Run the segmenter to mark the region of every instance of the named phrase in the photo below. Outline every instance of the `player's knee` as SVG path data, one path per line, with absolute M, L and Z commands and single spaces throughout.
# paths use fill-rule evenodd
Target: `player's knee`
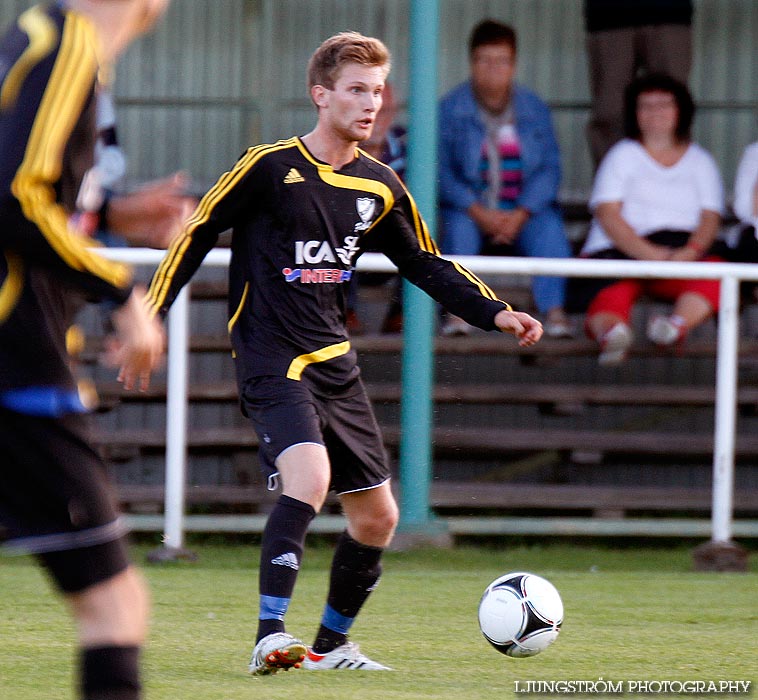
M 328 493 L 329 485 L 328 479 L 323 479 L 315 478 L 307 481 L 284 483 L 282 493 L 301 502 L 309 504 L 318 513 L 322 507 L 326 499 Z
M 399 514 L 398 508 L 394 501 L 389 501 L 367 513 L 353 524 L 356 535 L 355 539 L 364 544 L 383 547 L 389 544 L 398 522 Z
M 78 627 L 80 642 L 85 646 L 110 645 L 141 645 L 146 637 L 149 608 L 149 592 L 142 575 L 132 566 L 108 579 L 69 596 L 72 609 Z

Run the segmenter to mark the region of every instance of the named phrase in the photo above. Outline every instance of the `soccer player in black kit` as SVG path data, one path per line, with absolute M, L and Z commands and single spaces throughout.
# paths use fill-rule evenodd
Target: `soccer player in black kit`
M 224 229 L 233 228 L 229 299 L 229 325 L 242 409 L 258 432 L 261 461 L 272 484 L 281 479 L 282 493 L 268 519 L 263 535 L 259 580 L 260 605 L 257 641 L 248 669 L 257 676 L 302 665 L 305 669 L 388 670 L 366 656 L 347 637 L 354 619 L 381 576 L 381 554 L 392 538 L 399 512 L 390 488 L 390 475 L 381 437 L 345 327 L 345 291 L 359 254 L 368 247 L 385 253 L 397 266 L 400 273 L 454 313 L 482 329 L 512 332 L 523 346 L 537 342 L 542 334 L 541 324 L 527 314 L 513 311 L 470 271 L 440 257 L 411 196 L 393 171 L 357 147 L 370 136 L 390 64 L 389 52 L 379 40 L 348 32 L 329 38 L 314 53 L 307 68 L 310 93 L 319 115 L 315 129 L 305 136 L 250 148 L 205 196 L 153 276 L 148 296 L 154 312 L 164 316 L 182 286 L 188 281 Z M 323 617 L 312 648 L 285 632 L 284 619 L 299 569 L 307 528 L 331 489 L 338 494 L 348 525 L 336 545 Z
M 124 526 L 117 513 L 102 457 L 89 443 L 88 419 L 69 367 L 65 336 L 83 296 L 110 300 L 114 308 L 112 318 L 123 356 L 116 359 L 129 365 L 122 377 L 127 386 L 146 377 L 162 356 L 165 332 L 144 306 L 144 293 L 132 288 L 130 269 L 97 255 L 74 218 L 78 200 L 94 190 L 95 108 L 99 74 L 106 74 L 117 56 L 164 12 L 169 0 L 67 0 L 28 8 L 0 38 L 0 524 L 7 546 L 36 556 L 65 600 L 76 624 L 78 695 L 82 700 L 137 700 L 141 695 L 139 654 L 146 634 L 149 606 L 146 586 L 128 557 Z M 14 689 L 0 680 L 2 698 L 15 698 Z

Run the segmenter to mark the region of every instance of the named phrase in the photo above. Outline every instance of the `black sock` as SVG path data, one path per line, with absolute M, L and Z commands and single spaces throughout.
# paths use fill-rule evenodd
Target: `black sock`
M 141 696 L 141 686 L 139 678 L 139 659 L 140 649 L 136 646 L 106 646 L 102 647 L 81 649 L 80 664 L 81 696 L 83 700 L 138 700 Z
M 308 504 L 283 494 L 278 500 L 268 519 L 263 535 L 259 577 L 260 607 L 258 632 L 256 642 L 274 631 L 284 631 L 284 617 L 295 586 L 307 530 L 310 523 L 315 516 L 315 510 Z
M 364 545 L 351 538 L 346 531 L 339 538 L 332 563 L 329 592 L 321 624 L 313 646 L 313 651 L 318 654 L 324 654 L 345 643 L 349 629 L 362 606 L 377 584 L 381 574 L 381 564 L 382 548 Z

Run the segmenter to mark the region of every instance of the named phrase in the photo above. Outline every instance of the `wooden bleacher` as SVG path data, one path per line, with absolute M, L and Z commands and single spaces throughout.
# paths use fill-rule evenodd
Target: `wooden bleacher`
M 522 368 L 517 381 L 487 381 L 487 377 L 455 383 L 438 382 L 434 389 L 435 406 L 441 411 L 446 406 L 484 410 L 505 405 L 537 408 L 544 415 L 560 415 L 568 405 L 576 416 L 593 407 L 654 407 L 707 410 L 714 402 L 714 383 L 641 383 L 613 380 L 534 380 L 526 373 L 529 367 L 543 363 L 593 361 L 597 350 L 589 340 L 546 340 L 531 348 L 521 348 L 494 334 L 479 333 L 465 338 L 435 338 L 435 351 L 440 358 L 511 358 Z M 545 428 L 526 425 L 436 425 L 433 437 L 435 459 L 450 461 L 520 459 L 549 454 L 558 462 L 582 461 L 601 471 L 606 461 L 618 458 L 709 461 L 713 448 L 713 430 L 694 433 L 649 426 L 598 427 L 589 424 Z M 619 485 L 575 483 L 523 483 L 497 479 L 498 469 L 468 477 L 464 467 L 454 480 L 435 479 L 431 486 L 431 506 L 440 513 L 585 512 L 600 516 L 654 512 L 704 513 L 710 509 L 711 495 L 709 485 Z M 268 508 L 276 497 L 265 490 L 254 466 L 234 483 L 188 483 L 186 495 L 188 507 L 207 511 L 216 508 L 255 513 Z M 236 424 L 192 425 L 188 435 L 189 455 L 215 453 L 254 465 L 258 439 L 243 419 Z M 165 427 L 161 424 L 106 426 L 96 438 L 111 461 L 124 464 L 142 454 L 161 454 L 165 448 Z M 156 381 L 147 392 L 125 392 L 113 379 L 97 382 L 104 416 L 131 406 L 161 406 L 166 400 L 166 382 Z M 230 371 L 225 377 L 197 377 L 189 384 L 190 405 L 237 405 L 237 393 Z M 154 512 L 160 508 L 165 494 L 160 483 L 118 483 L 119 497 L 127 510 Z M 371 357 L 380 365 L 391 357 L 395 365 L 402 346 L 402 336 L 368 334 L 352 341 L 365 363 Z M 225 335 L 193 333 L 190 344 L 192 356 L 229 356 L 230 346 Z M 386 381 L 367 380 L 367 390 L 377 406 L 396 406 L 400 402 L 401 388 L 396 378 Z M 693 362 L 713 362 L 715 347 L 712 341 L 692 339 L 678 355 Z M 744 463 L 758 464 L 758 433 L 744 433 L 737 435 L 736 456 Z M 751 487 L 735 493 L 735 510 L 739 513 L 758 514 L 758 488 Z M 744 412 L 753 412 L 758 404 L 758 385 L 743 385 L 736 398 Z M 396 457 L 400 436 L 399 424 L 381 420 L 386 447 Z M 632 356 L 643 360 L 662 353 L 642 340 L 633 347 Z M 193 290 L 193 297 L 200 300 L 219 297 L 217 283 Z M 750 338 L 741 344 L 740 353 L 746 359 L 756 356 L 758 341 Z M 84 359 L 95 359 L 100 343 L 95 339 Z

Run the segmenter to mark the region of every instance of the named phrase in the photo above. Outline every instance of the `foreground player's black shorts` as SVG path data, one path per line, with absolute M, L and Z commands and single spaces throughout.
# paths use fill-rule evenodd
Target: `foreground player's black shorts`
M 250 418 L 258 435 L 261 466 L 267 476 L 277 473 L 276 460 L 286 450 L 298 444 L 314 443 L 326 446 L 331 464 L 331 491 L 341 494 L 374 488 L 385 482 L 391 476 L 380 431 L 370 401 L 360 380 L 356 380 L 349 388 L 330 395 L 315 391 L 304 382 L 273 376 L 252 378 L 241 390 L 242 412 Z
M 118 515 L 107 479 L 105 463 L 88 442 L 88 420 L 86 416 L 74 414 L 59 418 L 28 416 L 0 408 L 0 523 L 5 530 L 6 546 L 12 550 L 35 554 L 49 570 L 59 588 L 66 592 L 77 592 L 111 577 L 128 567 L 124 527 Z

